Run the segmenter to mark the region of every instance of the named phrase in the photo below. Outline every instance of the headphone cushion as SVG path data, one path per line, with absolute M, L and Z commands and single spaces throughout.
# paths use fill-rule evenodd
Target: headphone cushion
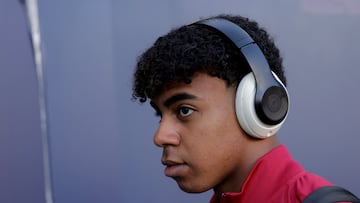
M 251 136 L 256 138 L 263 139 L 271 136 L 275 134 L 279 130 L 285 119 L 278 124 L 274 125 L 269 125 L 262 122 L 258 117 L 256 113 L 255 107 L 255 103 L 256 83 L 253 73 L 249 73 L 241 80 L 237 88 L 235 102 L 235 108 L 238 121 L 243 130 Z

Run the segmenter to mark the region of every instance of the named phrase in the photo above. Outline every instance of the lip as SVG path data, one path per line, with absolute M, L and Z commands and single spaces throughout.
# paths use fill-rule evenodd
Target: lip
M 178 162 L 167 160 L 162 162 L 164 166 L 165 165 L 166 166 L 164 172 L 165 176 L 172 177 L 177 177 L 183 175 L 187 167 L 188 166 L 184 163 Z

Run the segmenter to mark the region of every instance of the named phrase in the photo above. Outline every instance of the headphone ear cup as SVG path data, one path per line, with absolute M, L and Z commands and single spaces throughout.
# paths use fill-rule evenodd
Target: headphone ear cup
M 258 117 L 256 113 L 255 107 L 255 103 L 256 83 L 253 73 L 249 73 L 241 80 L 237 88 L 236 96 L 235 101 L 235 106 L 237 118 L 239 123 L 243 130 L 251 136 L 256 138 L 263 139 L 271 136 L 275 134 L 280 128 L 285 120 L 286 119 L 282 120 L 279 124 L 273 125 L 269 125 L 262 122 Z

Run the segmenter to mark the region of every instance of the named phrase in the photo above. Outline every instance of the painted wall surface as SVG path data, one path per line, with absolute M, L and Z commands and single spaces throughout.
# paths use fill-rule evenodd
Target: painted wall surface
M 1 0 L 0 3 L 0 203 L 42 203 L 45 201 L 44 190 L 43 169 L 42 148 L 40 124 L 39 102 L 38 97 L 38 85 L 34 63 L 32 49 L 24 6 L 19 1 L 9 0 Z
M 340 1 L 328 0 L 269 1 L 205 0 L 192 1 L 188 0 L 177 1 L 163 0 L 145 1 L 135 0 L 113 1 L 109 0 L 95 1 L 55 1 L 39 0 L 40 19 L 43 43 L 51 162 L 53 198 L 56 203 L 151 202 L 208 202 L 212 191 L 201 194 L 188 194 L 180 191 L 175 181 L 163 176 L 163 167 L 160 162 L 161 150 L 153 145 L 152 136 L 159 122 L 149 104 L 140 105 L 131 100 L 132 77 L 137 57 L 159 37 L 175 27 L 191 22 L 200 18 L 223 13 L 244 15 L 259 22 L 273 36 L 283 55 L 291 101 L 291 107 L 289 117 L 279 134 L 281 140 L 289 149 L 295 158 L 307 169 L 351 190 L 360 196 L 359 173 L 360 167 L 358 142 L 360 138 L 356 129 L 360 124 L 358 103 L 360 97 L 357 93 L 360 86 L 360 56 L 357 49 L 360 45 L 360 6 L 357 0 Z M 6 117 L 0 112 L 1 123 L 7 123 L 5 133 L 1 133 L 1 154 L 24 153 L 33 160 L 31 165 L 19 154 L 0 159 L 1 168 L 6 162 L 13 185 L 23 185 L 24 178 L 32 178 L 26 183 L 37 184 L 35 188 L 25 188 L 9 187 L 0 180 L 0 189 L 6 188 L 12 192 L 34 193 L 34 202 L 41 202 L 42 174 L 39 136 L 15 138 L 3 135 L 11 131 L 27 131 L 27 127 L 34 131 L 33 136 L 39 130 L 37 112 L 35 75 L 26 80 L 19 80 L 13 69 L 2 67 L 16 67 L 8 58 L 5 63 L 0 61 L 0 68 L 7 76 L 0 75 L 2 84 L 6 81 L 7 87 L 11 84 L 18 88 L 5 88 L 1 85 L 1 97 L 8 98 L 7 103 L 2 99 L 0 109 L 8 113 Z M 10 43 L 7 38 L 15 37 L 16 30 L 1 30 L 1 43 Z M 28 60 L 13 60 L 33 67 L 30 55 L 21 57 Z M 0 6 L 1 28 L 9 21 L 2 17 L 6 9 Z M 21 170 L 29 174 L 20 179 L 18 165 L 9 163 L 23 164 Z M 17 104 L 19 97 L 28 99 L 27 106 Z M 8 104 L 15 105 L 13 112 L 8 110 Z M 0 178 L 9 173 L 1 169 Z M 11 51 L 0 48 L 2 55 Z M 16 46 L 28 46 L 25 41 Z M 23 85 L 32 91 L 22 91 Z M 29 149 L 26 153 L 19 149 Z M 24 202 L 19 198 L 15 202 Z M 25 73 L 25 69 L 17 72 Z M 28 113 L 24 116 L 12 117 Z

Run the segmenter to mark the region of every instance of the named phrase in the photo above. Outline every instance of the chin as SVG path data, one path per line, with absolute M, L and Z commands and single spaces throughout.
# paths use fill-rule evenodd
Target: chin
M 196 185 L 190 183 L 186 184 L 187 183 L 179 183 L 178 181 L 178 185 L 181 190 L 187 193 L 202 193 L 207 191 L 213 188 L 209 187 L 205 187 L 204 185 L 198 185 L 194 184 Z

